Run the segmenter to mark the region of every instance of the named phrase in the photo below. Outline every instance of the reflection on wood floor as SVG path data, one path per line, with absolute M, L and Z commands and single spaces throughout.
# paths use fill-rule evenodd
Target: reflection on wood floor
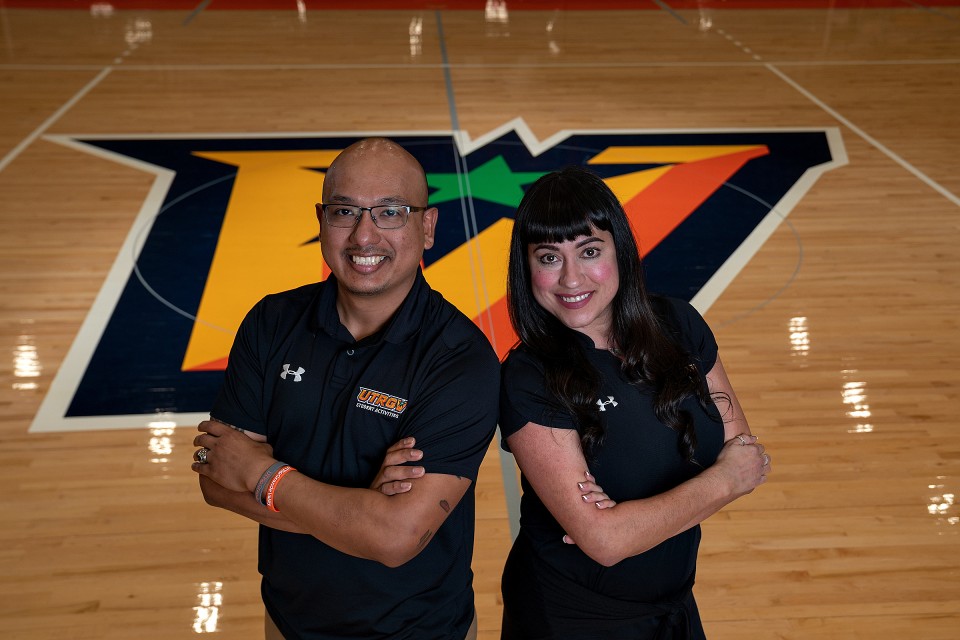
M 956 638 L 960 607 L 960 437 L 955 416 L 960 393 L 959 295 L 960 118 L 960 2 L 847 1 L 638 3 L 518 2 L 356 3 L 280 3 L 271 11 L 252 2 L 168 3 L 62 1 L 38 3 L 0 1 L 0 344 L 8 357 L 0 365 L 0 478 L 2 485 L 0 612 L 5 637 L 39 639 L 183 638 L 212 631 L 233 639 L 263 637 L 254 525 L 204 505 L 189 467 L 193 429 L 169 426 L 28 432 L 154 186 L 155 174 L 59 144 L 55 136 L 141 136 L 286 133 L 461 132 L 473 142 L 519 117 L 539 142 L 565 131 L 836 129 L 848 163 L 818 177 L 705 313 L 717 335 L 724 362 L 752 426 L 776 460 L 770 483 L 705 522 L 696 593 L 710 639 L 775 638 Z M 492 445 L 477 485 L 476 589 L 481 639 L 500 637 L 499 576 L 511 537 L 509 469 Z

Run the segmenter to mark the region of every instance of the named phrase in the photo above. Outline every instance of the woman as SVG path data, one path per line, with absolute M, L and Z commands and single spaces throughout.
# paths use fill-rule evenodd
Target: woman
M 702 520 L 765 481 L 770 459 L 751 434 L 718 356 L 712 333 L 697 312 L 687 303 L 646 294 L 638 249 L 622 206 L 600 178 L 584 169 L 570 168 L 543 176 L 528 191 L 519 206 L 512 238 L 508 275 L 508 311 L 521 343 L 507 356 L 502 368 L 500 429 L 522 472 L 521 530 L 507 560 L 502 581 L 504 604 L 502 638 L 509 640 L 570 639 L 705 638 L 692 589 Z

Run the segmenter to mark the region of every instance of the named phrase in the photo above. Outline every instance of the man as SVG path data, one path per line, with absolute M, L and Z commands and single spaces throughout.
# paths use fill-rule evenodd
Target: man
M 427 206 L 428 192 L 423 168 L 410 154 L 388 139 L 365 139 L 345 149 L 330 166 L 323 184 L 323 203 L 317 206 L 322 253 L 333 274 L 328 280 L 264 298 L 244 319 L 232 348 L 223 388 L 195 443 L 200 446 L 194 464 L 206 502 L 260 522 L 259 559 L 268 638 L 403 638 L 457 640 L 475 635 L 471 563 L 474 531 L 474 486 L 478 468 L 495 429 L 499 379 L 498 359 L 483 335 L 468 319 L 427 285 L 419 268 L 423 251 L 433 245 L 438 210 Z M 423 452 L 423 468 L 391 466 L 416 459 Z M 279 482 L 278 460 L 294 467 Z M 266 495 L 276 513 L 253 495 Z

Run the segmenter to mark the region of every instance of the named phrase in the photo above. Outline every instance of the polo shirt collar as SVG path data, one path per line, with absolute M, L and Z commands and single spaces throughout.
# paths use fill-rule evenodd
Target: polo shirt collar
M 384 340 L 399 344 L 406 341 L 418 333 L 425 319 L 431 290 L 423 275 L 422 270 L 418 267 L 416 277 L 410 291 L 398 310 L 388 323 L 385 331 Z
M 419 267 L 411 289 L 395 314 L 388 322 L 384 330 L 377 333 L 386 341 L 399 344 L 414 336 L 422 326 L 431 290 Z M 330 274 L 321 288 L 319 297 L 316 301 L 316 310 L 313 316 L 316 328 L 339 340 L 349 339 L 350 334 L 342 324 L 336 306 L 338 287 L 336 276 Z
M 571 330 L 574 335 L 574 339 L 582 346 L 587 357 L 596 362 L 615 362 L 619 364 L 621 362 L 620 358 L 607 349 L 599 349 L 594 342 L 588 335 L 576 330 Z
M 579 331 L 574 329 L 569 329 L 573 334 L 575 339 L 581 346 L 590 351 L 598 350 L 593 340 L 587 335 Z

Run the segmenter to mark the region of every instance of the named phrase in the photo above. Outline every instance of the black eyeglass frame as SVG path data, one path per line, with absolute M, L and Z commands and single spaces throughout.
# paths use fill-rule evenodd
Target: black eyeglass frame
M 381 229 L 388 230 L 392 230 L 401 228 L 405 226 L 411 214 L 425 211 L 430 207 L 424 207 L 402 204 L 396 204 L 376 205 L 372 207 L 363 207 L 356 205 L 341 203 L 317 203 L 315 206 L 322 215 L 326 223 L 335 228 L 350 228 L 358 225 L 363 216 L 363 212 L 367 211 L 375 226 Z M 404 211 L 403 219 L 403 223 L 395 227 L 383 227 L 378 221 L 380 216 L 374 214 L 374 209 L 390 209 L 388 208 L 400 209 Z M 354 221 L 351 225 L 342 225 L 331 222 L 331 218 L 328 214 L 328 208 L 341 208 L 355 210 Z

